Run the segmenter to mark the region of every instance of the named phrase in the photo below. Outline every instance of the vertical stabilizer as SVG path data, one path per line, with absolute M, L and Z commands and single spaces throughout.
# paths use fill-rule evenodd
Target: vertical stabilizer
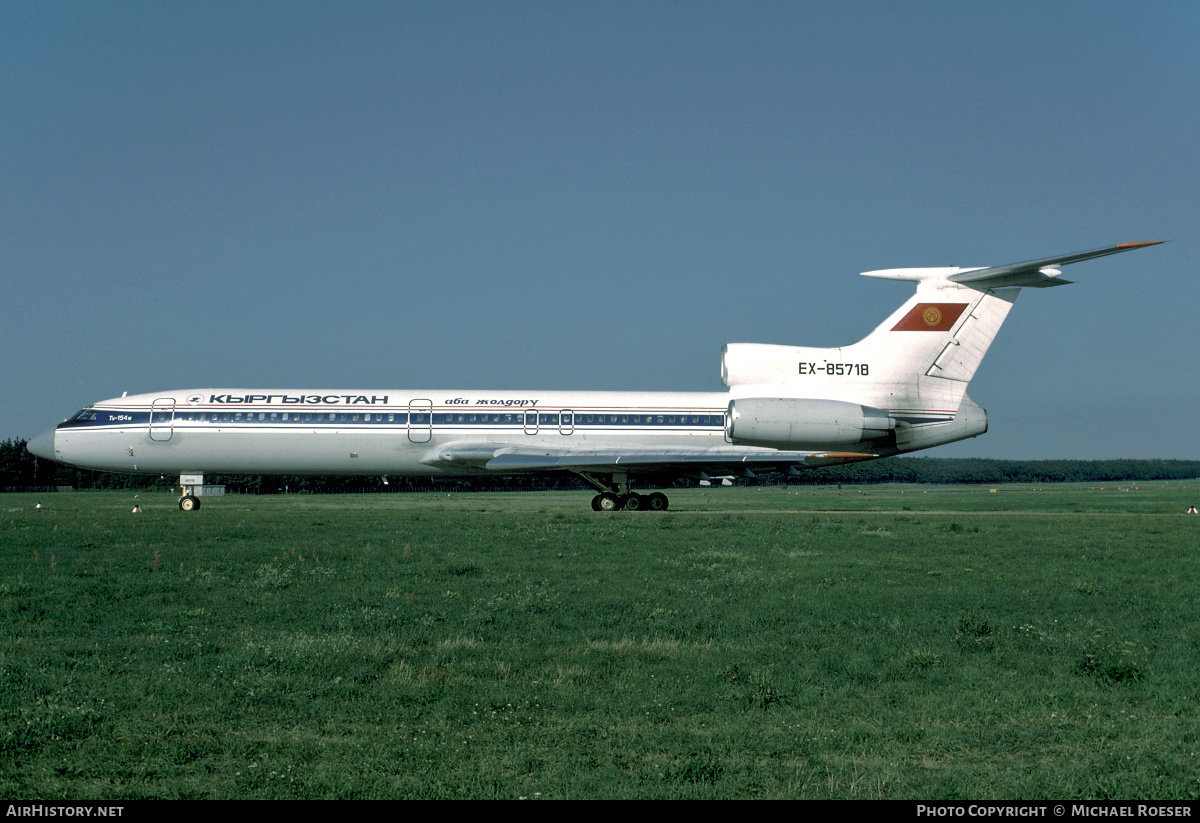
M 839 349 L 729 343 L 722 354 L 722 378 L 734 397 L 794 397 L 846 401 L 888 411 L 893 419 L 914 424 L 953 420 L 972 380 L 1021 289 L 1064 285 L 1058 266 L 1156 244 L 1128 243 L 1092 251 L 997 267 L 983 268 L 906 268 L 863 272 L 865 276 L 914 282 L 917 291 L 862 341 Z
M 905 270 L 903 279 L 918 279 L 916 292 L 864 339 L 850 346 L 831 348 L 737 344 L 726 345 L 722 363 L 723 377 L 735 396 L 764 395 L 764 391 L 781 396 L 821 398 L 849 401 L 931 421 L 950 419 L 1013 303 L 1019 289 L 986 290 L 949 282 L 945 275 L 958 269 Z

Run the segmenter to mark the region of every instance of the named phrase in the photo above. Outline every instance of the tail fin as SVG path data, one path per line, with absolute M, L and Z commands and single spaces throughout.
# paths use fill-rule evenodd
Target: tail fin
M 1096 250 L 999 267 L 968 269 L 954 267 L 880 270 L 863 273 L 867 276 L 916 282 L 916 293 L 861 342 L 837 349 L 751 344 L 728 344 L 722 355 L 722 379 L 736 396 L 766 396 L 816 398 L 847 401 L 885 410 L 896 420 L 915 424 L 950 421 L 958 411 L 968 386 L 1021 288 L 1063 285 L 1071 281 L 1060 280 L 1058 266 L 1157 244 L 1156 242 L 1123 244 Z

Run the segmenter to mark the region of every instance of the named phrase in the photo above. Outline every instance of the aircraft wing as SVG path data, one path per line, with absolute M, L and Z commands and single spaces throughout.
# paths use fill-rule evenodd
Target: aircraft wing
M 455 465 L 502 473 L 546 470 L 647 473 L 676 472 L 683 474 L 718 474 L 744 471 L 753 468 L 786 470 L 793 466 L 816 467 L 875 458 L 876 454 L 851 452 L 782 451 L 766 448 L 729 447 L 650 449 L 588 449 L 540 450 L 488 445 L 459 444 L 443 447 L 423 462 L 432 465 Z
M 1039 287 L 1063 285 L 1073 282 L 1059 278 L 1055 267 L 1118 253 L 1130 250 L 1159 244 L 1164 241 L 1126 243 L 1098 249 L 1009 265 L 970 270 L 951 275 L 947 278 L 952 282 L 973 284 L 986 288 L 1019 287 Z

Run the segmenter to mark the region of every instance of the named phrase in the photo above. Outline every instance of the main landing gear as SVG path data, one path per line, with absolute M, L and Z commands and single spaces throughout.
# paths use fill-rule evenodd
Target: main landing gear
M 635 511 L 643 510 L 658 511 L 666 511 L 669 504 L 667 496 L 659 491 L 646 495 L 630 491 L 626 473 L 613 473 L 607 483 L 592 474 L 585 472 L 574 472 L 581 478 L 599 492 L 591 501 L 592 510 L 600 512 L 607 512 L 620 510 Z

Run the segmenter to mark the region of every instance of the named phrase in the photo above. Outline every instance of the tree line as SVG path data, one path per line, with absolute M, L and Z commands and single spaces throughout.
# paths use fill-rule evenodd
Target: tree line
M 1142 481 L 1200 478 L 1200 460 L 1005 460 L 974 458 L 892 457 L 865 462 L 805 471 L 796 476 L 761 472 L 752 478 L 738 478 L 739 485 L 806 485 L 894 483 L 973 484 Z M 396 492 L 427 489 L 436 482 L 438 487 L 464 491 L 504 488 L 553 489 L 585 488 L 584 483 L 566 472 L 541 475 L 493 476 L 463 479 L 391 478 L 385 483 L 382 477 L 251 475 L 205 475 L 206 483 L 225 485 L 229 491 L 246 493 L 367 491 Z M 35 457 L 25 449 L 25 439 L 0 441 L 0 491 L 66 486 L 78 489 L 168 489 L 178 486 L 178 477 L 131 475 L 80 469 Z M 690 486 L 696 481 L 684 480 L 675 485 Z

